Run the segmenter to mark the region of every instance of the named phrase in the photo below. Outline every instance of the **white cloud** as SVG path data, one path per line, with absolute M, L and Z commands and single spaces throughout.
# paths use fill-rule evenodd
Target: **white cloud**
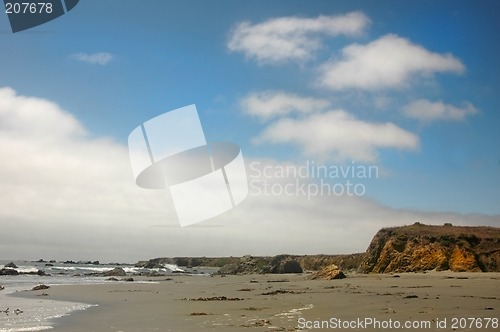
M 72 55 L 72 58 L 79 61 L 91 64 L 106 65 L 114 59 L 113 55 L 109 53 L 105 52 L 100 52 L 98 53 L 89 54 L 85 53 L 77 53 Z
M 389 34 L 365 45 L 353 44 L 342 49 L 343 56 L 341 60 L 334 59 L 321 66 L 319 79 L 317 83 L 321 86 L 335 90 L 354 88 L 368 90 L 374 90 L 392 88 L 400 88 L 406 86 L 412 78 L 419 75 L 428 76 L 440 72 L 462 73 L 465 69 L 461 61 L 450 54 L 441 54 L 428 51 L 424 47 L 412 43 L 408 40 L 395 35 Z
M 441 120 L 448 121 L 463 121 L 468 116 L 473 115 L 478 113 L 477 109 L 470 103 L 466 102 L 462 108 L 458 107 L 438 101 L 434 102 L 424 99 L 420 99 L 410 103 L 403 107 L 403 113 L 408 117 L 416 119 L 424 122 L 428 122 Z
M 16 251 L 37 243 L 65 254 L 79 247 L 87 251 L 85 241 L 92 247 L 104 247 L 105 240 L 113 245 L 121 241 L 117 237 L 127 236 L 120 228 L 126 225 L 131 230 L 137 231 L 144 227 L 140 222 L 168 221 L 164 200 L 160 193 L 142 190 L 135 186 L 130 169 L 127 148 L 107 138 L 90 138 L 86 130 L 76 118 L 52 102 L 44 99 L 18 95 L 12 88 L 0 88 L 0 148 L 2 159 L 0 166 L 0 220 L 2 228 L 0 243 L 5 244 L 13 241 L 16 245 L 8 248 L 2 247 L 1 251 L 16 257 Z M 66 246 L 57 248 L 57 243 L 70 242 Z M 116 238 L 108 237 L 116 232 Z
M 330 102 L 324 99 L 305 97 L 294 94 L 281 91 L 263 91 L 249 94 L 242 99 L 240 103 L 245 113 L 259 118 L 262 120 L 268 120 L 271 118 L 278 116 L 282 116 L 293 113 L 305 114 L 323 110 L 329 106 L 330 106 Z
M 293 119 L 287 118 L 281 119 L 270 125 L 254 140 L 258 143 L 268 142 L 273 143 L 288 143 L 297 144 L 305 155 L 316 157 L 320 159 L 346 160 L 350 159 L 361 162 L 372 162 L 377 160 L 378 155 L 377 150 L 383 148 L 393 148 L 407 150 L 412 150 L 418 148 L 419 140 L 417 136 L 391 123 L 376 123 L 359 120 L 343 110 L 336 110 L 310 116 L 305 119 Z
M 61 111 L 55 103 L 43 99 L 16 95 L 16 92 L 10 88 L 0 88 L 0 132 L 3 134 L 8 133 L 13 137 L 20 139 L 25 139 L 35 137 L 44 141 L 60 139 L 62 137 L 77 137 L 85 134 L 85 130 L 81 125 L 71 114 Z
M 312 57 L 314 52 L 322 47 L 321 35 L 334 36 L 340 35 L 353 36 L 359 35 L 370 23 L 369 17 L 360 12 L 353 12 L 338 16 L 320 16 L 315 18 L 284 17 L 271 19 L 262 23 L 256 24 L 245 22 L 238 24 L 231 34 L 227 46 L 230 51 L 242 52 L 249 58 L 256 60 L 260 63 L 280 63 L 290 61 L 299 61 L 306 60 Z

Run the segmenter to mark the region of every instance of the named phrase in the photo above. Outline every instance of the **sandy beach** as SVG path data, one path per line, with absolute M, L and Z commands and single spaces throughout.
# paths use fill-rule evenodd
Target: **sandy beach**
M 371 329 L 403 328 L 410 323 L 413 330 L 454 330 L 458 331 L 481 330 L 499 330 L 498 323 L 500 307 L 500 273 L 469 273 L 429 272 L 379 275 L 348 274 L 348 278 L 340 280 L 308 280 L 308 274 L 215 276 L 209 277 L 180 275 L 176 276 L 138 279 L 134 282 L 110 282 L 105 284 L 85 285 L 55 286 L 45 290 L 24 292 L 21 296 L 47 300 L 63 300 L 99 305 L 56 320 L 54 331 L 200 331 L 206 329 L 232 331 L 280 331 L 313 330 L 317 328 L 358 330 Z

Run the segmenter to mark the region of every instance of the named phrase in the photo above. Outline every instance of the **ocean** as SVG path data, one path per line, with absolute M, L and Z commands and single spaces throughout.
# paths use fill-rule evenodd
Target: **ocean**
M 13 296 L 15 292 L 30 290 L 34 287 L 41 284 L 50 286 L 57 285 L 86 284 L 116 282 L 107 280 L 110 277 L 103 277 L 102 273 L 113 269 L 119 266 L 124 269 L 128 277 L 140 274 L 152 274 L 171 275 L 177 273 L 197 274 L 202 276 L 214 271 L 200 271 L 179 267 L 175 265 L 167 264 L 162 268 L 150 269 L 134 267 L 133 265 L 101 264 L 97 265 L 91 264 L 68 262 L 58 262 L 6 260 L 0 260 L 0 270 L 7 264 L 11 262 L 17 266 L 16 270 L 21 273 L 30 273 L 17 275 L 0 275 L 0 294 L 0 332 L 43 331 L 53 329 L 53 319 L 67 315 L 77 310 L 85 310 L 96 305 L 83 303 L 56 301 L 41 296 L 36 300 Z M 42 271 L 47 275 L 38 275 L 37 271 Z M 125 277 L 115 277 L 120 279 Z

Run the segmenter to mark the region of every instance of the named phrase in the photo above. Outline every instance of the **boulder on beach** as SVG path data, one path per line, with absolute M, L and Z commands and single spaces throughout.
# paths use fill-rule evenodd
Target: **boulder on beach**
M 333 280 L 334 279 L 343 279 L 347 277 L 337 265 L 332 264 L 332 265 L 327 266 L 316 272 L 312 274 L 310 278 L 313 279 Z
M 121 267 L 117 267 L 104 273 L 104 276 L 126 276 L 126 272 Z
M 3 267 L 5 268 L 11 268 L 15 269 L 19 267 L 17 265 L 12 262 L 10 262 Z
M 32 291 L 36 291 L 41 290 L 49 289 L 50 287 L 46 285 L 42 284 L 37 286 L 36 286 L 32 288 Z

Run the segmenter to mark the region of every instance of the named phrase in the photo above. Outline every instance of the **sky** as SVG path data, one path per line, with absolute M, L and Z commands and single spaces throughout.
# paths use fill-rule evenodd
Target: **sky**
M 363 252 L 378 229 L 415 223 L 500 226 L 500 121 L 499 22 L 500 4 L 493 1 L 381 1 L 236 1 L 86 0 L 62 16 L 43 25 L 13 34 L 4 11 L 0 15 L 0 257 L 7 259 L 85 259 L 129 262 L 161 256 L 217 256 L 340 253 Z M 128 135 L 140 124 L 163 113 L 195 103 L 207 140 L 238 143 L 245 159 L 250 195 L 232 210 L 197 225 L 180 227 L 167 191 L 142 189 L 135 184 L 128 153 Z M 310 173 L 315 168 L 329 171 L 321 175 Z

